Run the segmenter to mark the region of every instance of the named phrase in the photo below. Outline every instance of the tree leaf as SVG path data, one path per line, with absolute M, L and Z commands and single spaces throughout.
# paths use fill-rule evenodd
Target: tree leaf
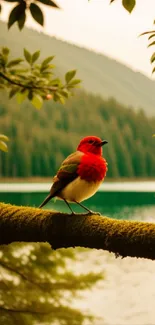
M 62 105 L 66 104 L 65 103 L 65 98 L 61 96 L 60 98 L 59 96 L 59 100 Z
M 56 78 L 57 79 L 50 80 L 50 85 L 55 86 L 60 86 L 61 84 L 61 83 L 60 79 Z
M 151 38 L 155 37 L 155 33 L 151 34 L 148 38 L 148 40 L 153 39 Z
M 151 30 L 153 31 L 149 31 L 141 33 L 139 36 L 143 36 L 149 34 L 155 33 L 155 30 Z
M 9 16 L 8 23 L 8 29 L 10 29 L 10 28 L 14 23 L 20 19 L 21 15 L 23 15 L 24 11 L 25 13 L 26 7 L 26 2 L 24 1 L 22 2 L 18 5 L 15 7 L 14 7 Z
M 50 73 L 51 75 L 51 73 L 50 69 L 54 69 L 55 67 L 55 65 L 49 64 L 41 66 L 40 71 L 40 72 L 45 73 Z
M 33 92 L 31 88 L 28 93 L 28 99 L 31 100 L 32 100 L 33 96 Z
M 6 135 L 2 134 L 0 134 L 0 141 L 3 141 L 8 142 L 9 140 L 9 139 Z
M 30 51 L 29 53 L 24 47 L 24 56 L 27 62 L 31 64 L 32 58 L 31 53 L 30 55 Z
M 14 60 L 12 60 L 7 64 L 7 68 L 9 68 L 19 64 L 24 61 L 22 60 L 24 59 L 18 58 Z
M 33 53 L 32 58 L 32 63 L 33 63 L 38 59 L 40 55 L 40 51 L 35 51 L 37 52 Z
M 73 88 L 82 82 L 81 81 L 80 79 L 75 79 L 69 83 L 69 86 L 72 86 Z
M 20 16 L 17 22 L 18 24 L 19 29 L 20 29 L 21 31 L 24 26 L 26 18 L 26 15 L 25 10 Z
M 152 64 L 155 60 L 155 52 L 154 52 L 151 57 L 150 61 Z
M 64 98 L 69 98 L 69 91 L 64 89 L 62 89 L 61 92 L 62 96 L 66 97 Z
M 31 14 L 35 21 L 37 21 L 42 27 L 44 24 L 44 19 L 43 14 L 39 6 L 34 3 L 31 3 L 29 9 L 30 7 L 30 10 Z
M 59 101 L 63 104 L 65 104 L 65 99 L 62 95 L 61 93 L 57 92 L 55 94 L 54 92 L 53 99 L 53 100 L 57 102 L 58 101 Z
M 9 71 L 9 73 L 15 76 L 15 77 L 19 77 L 20 79 L 24 79 L 25 82 L 25 75 L 24 74 L 30 70 L 28 69 L 19 69 L 11 68 Z
M 33 97 L 31 101 L 31 102 L 33 105 L 34 106 L 36 107 L 34 108 L 41 109 L 43 103 L 43 99 L 42 98 L 39 94 L 35 94 L 34 96 L 33 94 Z
M 65 76 L 66 83 L 69 83 L 71 79 L 72 80 L 73 79 L 76 73 L 76 70 L 70 70 L 72 71 L 68 71 Z
M 47 71 L 43 71 L 42 74 L 42 75 L 46 80 L 50 78 L 52 74 L 51 71 L 52 70 L 45 70 Z
M 155 66 L 152 71 L 152 75 L 155 71 Z
M 9 95 L 10 100 L 19 90 L 21 88 L 17 87 L 15 87 L 11 89 Z
M 58 8 L 59 9 L 60 8 L 56 3 L 51 0 L 36 0 L 43 4 L 54 7 L 54 8 Z
M 10 52 L 10 49 L 6 47 L 3 47 L 2 50 L 3 55 L 4 55 L 8 56 Z
M 53 100 L 56 102 L 59 100 L 60 96 L 59 97 L 57 93 L 54 93 L 53 96 Z
M 28 90 L 23 91 L 25 92 L 21 92 L 17 93 L 16 97 L 17 99 L 18 104 L 21 104 L 26 98 L 28 94 Z
M 122 0 L 122 4 L 126 10 L 130 13 L 131 13 L 134 8 L 136 3 L 135 0 Z
M 0 150 L 5 151 L 3 152 L 8 152 L 8 148 L 6 143 L 2 141 L 0 141 Z
M 155 45 L 155 41 L 154 41 L 147 46 L 149 47 Z
M 43 66 L 41 67 L 48 65 L 46 64 L 50 63 L 51 60 L 53 60 L 54 56 L 50 56 L 48 57 L 44 60 L 43 60 L 41 65 Z

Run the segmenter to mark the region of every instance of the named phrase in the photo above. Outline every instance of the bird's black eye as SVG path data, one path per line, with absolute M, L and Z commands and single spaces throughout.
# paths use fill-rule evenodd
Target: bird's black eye
M 93 144 L 94 142 L 94 140 L 89 140 L 88 143 Z

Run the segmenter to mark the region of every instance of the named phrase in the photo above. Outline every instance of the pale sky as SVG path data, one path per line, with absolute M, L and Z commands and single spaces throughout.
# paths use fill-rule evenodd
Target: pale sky
M 148 43 L 146 37 L 138 37 L 139 34 L 150 29 L 155 29 L 155 24 L 153 27 L 153 22 L 155 18 L 155 0 L 136 0 L 137 4 L 131 15 L 121 6 L 121 0 L 115 0 L 115 2 L 109 5 L 110 0 L 56 0 L 56 3 L 60 5 L 61 10 L 52 9 L 46 6 L 41 6 L 45 14 L 45 25 L 43 29 L 29 17 L 27 22 L 27 26 L 43 31 L 48 34 L 68 41 L 102 53 L 122 62 L 136 70 L 141 71 L 149 77 L 152 78 L 151 73 L 150 57 L 155 48 L 147 48 Z M 12 5 L 7 3 L 3 7 L 2 18 L 5 20 Z

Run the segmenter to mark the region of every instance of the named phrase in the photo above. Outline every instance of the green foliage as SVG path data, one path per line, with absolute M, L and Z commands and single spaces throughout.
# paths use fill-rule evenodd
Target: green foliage
M 38 109 L 41 109 L 43 102 L 43 101 L 42 97 L 38 94 L 37 94 L 33 96 L 32 101 L 31 101 L 34 106 Z
M 134 0 L 122 0 L 122 4 L 125 9 L 130 13 L 132 12 L 136 4 L 136 1 Z M 111 0 L 110 3 L 112 3 L 116 0 Z
M 21 23 L 21 20 L 25 22 L 25 16 L 26 6 L 26 2 L 24 1 L 20 1 L 20 3 L 18 5 L 14 7 L 9 16 L 8 21 L 8 30 L 17 20 L 18 24 L 18 26 L 21 30 L 23 27 L 24 23 Z
M 9 97 L 11 100 L 15 95 L 18 103 L 19 104 L 28 99 L 35 108 L 41 109 L 44 100 L 51 100 L 58 101 L 64 105 L 66 100 L 72 95 L 71 89 L 77 87 L 81 81 L 78 79 L 73 79 L 76 73 L 75 69 L 66 73 L 65 78 L 66 81 L 64 85 L 60 79 L 54 77 L 54 70 L 55 66 L 50 63 L 54 58 L 54 56 L 50 56 L 45 59 L 40 63 L 36 62 L 40 56 L 40 51 L 36 51 L 32 54 L 26 49 L 24 49 L 24 59 L 18 58 L 10 60 L 10 51 L 8 47 L 3 47 L 0 52 L 0 73 L 1 81 L 0 88 L 1 90 L 6 89 L 9 93 Z M 7 146 L 5 142 L 1 140 L 0 145 L 0 150 L 7 151 Z
M 144 32 L 141 34 L 139 35 L 142 36 L 146 35 L 148 36 L 148 40 L 150 43 L 149 42 L 148 47 L 155 46 L 155 30 L 151 30 L 151 31 Z M 151 57 L 150 60 L 150 61 L 152 65 L 155 61 L 155 52 L 154 52 Z M 152 70 L 152 75 L 155 71 L 155 65 Z M 154 23 L 155 25 L 155 22 Z
M 76 73 L 76 70 L 68 71 L 65 77 L 66 81 L 64 85 L 59 78 L 53 78 L 54 74 L 54 70 L 55 66 L 49 63 L 53 60 L 54 56 L 51 56 L 45 59 L 40 63 L 36 62 L 40 56 L 40 51 L 36 51 L 32 54 L 26 49 L 24 49 L 24 56 L 25 60 L 21 58 L 10 60 L 9 53 L 10 55 L 10 51 L 7 47 L 1 49 L 0 56 L 0 75 L 2 81 L 0 87 L 3 89 L 9 90 L 9 99 L 16 95 L 18 103 L 21 104 L 25 99 L 29 99 L 34 106 L 38 109 L 40 109 L 43 103 L 43 100 L 47 100 L 52 99 L 55 101 L 59 101 L 64 104 L 66 99 L 71 95 L 70 89 L 74 88 L 80 83 L 80 79 L 73 79 Z
M 131 13 L 135 6 L 136 2 L 135 0 L 122 0 L 122 4 L 126 10 L 130 13 Z
M 31 61 L 32 57 L 35 53 L 32 55 L 25 49 L 24 50 L 24 56 L 27 62 L 31 64 Z
M 1 0 L 4 1 L 14 3 L 15 1 L 16 5 L 15 6 L 10 13 L 8 19 L 8 28 L 12 27 L 16 21 L 20 30 L 24 27 L 26 19 L 26 13 L 29 12 L 35 21 L 42 26 L 44 26 L 44 18 L 43 13 L 41 9 L 38 4 L 39 3 L 58 9 L 61 8 L 52 0 L 35 0 L 35 2 L 27 0 Z M 122 4 L 125 9 L 130 13 L 131 13 L 135 6 L 136 2 L 135 0 L 122 0 Z M 110 3 L 112 3 L 116 0 L 111 0 Z M 0 6 L 0 12 L 1 10 L 1 4 Z
M 41 9 L 36 2 L 39 3 L 50 6 L 50 7 L 59 9 L 59 6 L 54 2 L 56 1 L 48 0 L 35 0 L 35 2 L 27 0 L 1 0 L 4 1 L 12 3 L 16 3 L 15 7 L 12 9 L 9 15 L 8 20 L 8 29 L 10 29 L 17 21 L 18 26 L 20 30 L 24 27 L 26 19 L 26 13 L 29 12 L 32 16 L 35 21 L 42 26 L 44 25 L 44 18 L 43 13 Z M 0 9 L 2 8 L 0 5 Z
M 149 118 L 140 110 L 136 113 L 133 109 L 124 107 L 113 99 L 105 100 L 97 96 L 90 95 L 84 92 L 78 91 L 77 95 L 69 99 L 63 107 L 59 102 L 46 101 L 43 108 L 38 112 L 31 107 L 28 101 L 23 102 L 20 110 L 15 100 L 9 101 L 4 93 L 1 93 L 0 100 L 0 129 L 2 133 L 6 133 L 11 140 L 9 144 L 9 150 L 8 154 L 0 153 L 0 176 L 15 177 L 24 177 L 37 176 L 50 177 L 54 176 L 59 167 L 65 157 L 75 150 L 82 137 L 91 134 L 97 135 L 104 139 L 108 139 L 108 145 L 103 148 L 103 153 L 108 162 L 108 168 L 107 177 L 111 178 L 124 177 L 154 177 L 155 173 L 155 157 L 154 153 L 155 141 L 152 135 L 155 129 L 155 118 Z
M 30 11 L 32 16 L 36 22 L 42 26 L 44 25 L 44 19 L 42 11 L 39 6 L 32 2 L 30 5 Z
M 89 325 L 93 317 L 87 313 L 73 307 L 72 301 L 79 297 L 84 289 L 91 289 L 93 285 L 103 278 L 102 274 L 93 272 L 76 275 L 73 271 L 68 269 L 68 265 L 73 265 L 73 263 L 80 261 L 81 257 L 89 254 L 86 252 L 80 253 L 77 249 L 75 258 L 75 250 L 71 249 L 63 249 L 56 251 L 52 251 L 50 246 L 46 244 L 15 244 L 2 247 L 0 250 L 0 281 L 1 295 L 0 318 L 0 324 L 11 325 L 18 324 L 23 325 L 44 324 L 49 325 L 57 323 L 61 325 L 83 325 L 85 320 Z
M 76 73 L 76 70 L 72 70 L 72 71 L 67 72 L 65 76 L 66 83 L 68 83 L 72 80 Z

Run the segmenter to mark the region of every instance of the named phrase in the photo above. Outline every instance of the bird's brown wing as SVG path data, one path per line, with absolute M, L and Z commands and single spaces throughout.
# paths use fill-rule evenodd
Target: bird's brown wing
M 76 178 L 78 177 L 77 170 L 79 164 L 83 155 L 83 153 L 79 151 L 76 151 L 76 152 L 68 156 L 63 162 L 56 175 L 53 179 L 53 184 L 50 191 L 50 196 L 53 197 L 57 195 L 64 187 Z

